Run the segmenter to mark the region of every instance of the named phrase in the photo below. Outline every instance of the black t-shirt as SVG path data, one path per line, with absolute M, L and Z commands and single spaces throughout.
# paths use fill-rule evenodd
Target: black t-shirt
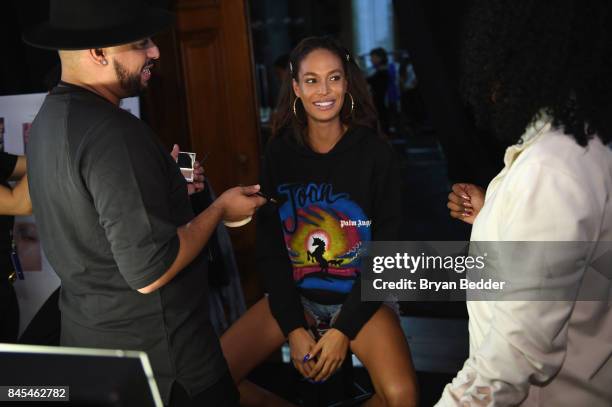
M 13 216 L 0 215 L 0 285 L 8 282 L 8 275 L 12 272 L 13 268 L 10 258 L 11 244 L 11 232 L 13 228 L 14 220 Z M 11 155 L 4 152 L 0 152 L 0 185 L 7 187 L 9 187 L 7 181 L 13 172 L 17 161 L 17 156 Z
M 176 258 L 179 246 L 177 227 L 189 222 L 193 217 L 185 182 L 176 164 L 145 123 L 93 93 L 72 85 L 59 85 L 47 96 L 32 126 L 28 148 L 28 178 L 33 207 L 45 252 L 50 263 L 61 279 L 60 309 L 62 313 L 61 344 L 67 346 L 109 348 L 147 351 L 163 398 L 167 403 L 172 382 L 176 380 L 191 394 L 200 392 L 215 382 L 227 371 L 218 340 L 209 321 L 205 256 L 199 256 L 169 283 L 151 294 L 140 294 L 137 290 L 150 284 L 162 276 Z
M 365 243 L 370 240 L 389 241 L 398 239 L 401 216 L 401 201 L 400 176 L 392 147 L 373 131 L 364 127 L 357 127 L 348 131 L 329 153 L 319 154 L 299 143 L 289 133 L 270 141 L 264 159 L 261 183 L 263 192 L 275 197 L 280 203 L 278 208 L 268 204 L 258 212 L 257 231 L 258 268 L 265 277 L 272 312 L 285 335 L 294 329 L 306 325 L 299 295 L 321 304 L 344 304 L 334 326 L 352 339 L 380 306 L 379 302 L 361 302 L 360 266 Z

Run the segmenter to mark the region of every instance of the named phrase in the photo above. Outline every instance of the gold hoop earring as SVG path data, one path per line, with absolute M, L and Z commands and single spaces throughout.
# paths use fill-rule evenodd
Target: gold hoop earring
M 353 114 L 354 110 L 354 108 L 355 104 L 354 99 L 351 93 L 347 91 L 346 93 L 348 94 L 351 100 L 351 110 L 349 114 L 350 117 Z
M 293 108 L 292 108 L 294 116 L 299 120 L 297 113 L 296 104 L 296 103 L 299 98 L 300 97 L 296 97 L 294 100 L 293 104 Z

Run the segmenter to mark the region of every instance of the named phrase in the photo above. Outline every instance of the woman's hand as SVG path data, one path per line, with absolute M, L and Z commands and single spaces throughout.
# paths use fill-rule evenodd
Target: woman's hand
M 316 382 L 325 381 L 341 366 L 346 356 L 349 345 L 349 338 L 338 329 L 330 328 L 320 339 L 310 353 L 311 358 L 317 358 L 317 362 L 308 377 Z
M 288 336 L 291 358 L 294 366 L 304 377 L 308 377 L 309 374 L 314 366 L 314 361 L 312 357 L 307 357 L 315 345 L 316 344 L 312 335 L 312 334 L 303 328 L 298 328 L 290 332 Z
M 463 183 L 457 183 L 452 186 L 452 191 L 448 197 L 449 202 L 448 202 L 447 206 L 450 210 L 450 216 L 454 218 L 459 219 L 472 225 L 476 217 L 484 205 L 485 195 L 484 189 L 473 184 Z

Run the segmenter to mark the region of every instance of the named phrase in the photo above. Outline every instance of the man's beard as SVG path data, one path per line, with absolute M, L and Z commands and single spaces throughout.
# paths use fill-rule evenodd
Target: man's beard
M 146 85 L 143 85 L 141 79 L 141 73 L 130 73 L 122 64 L 115 60 L 114 59 L 113 63 L 117 78 L 118 78 L 120 86 L 124 91 L 127 97 L 138 96 L 146 89 Z

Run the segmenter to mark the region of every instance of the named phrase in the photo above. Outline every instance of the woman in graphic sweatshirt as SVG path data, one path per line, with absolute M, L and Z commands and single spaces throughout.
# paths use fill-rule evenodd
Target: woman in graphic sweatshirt
M 341 366 L 349 348 L 363 362 L 371 377 L 376 394 L 369 400 L 373 405 L 414 406 L 417 398 L 416 381 L 408 346 L 399 322 L 395 304 L 361 301 L 360 263 L 365 243 L 371 240 L 398 240 L 401 214 L 399 171 L 390 145 L 381 137 L 376 112 L 363 75 L 350 54 L 331 38 L 312 37 L 302 41 L 290 54 L 290 74 L 281 93 L 273 137 L 267 147 L 262 170 L 262 191 L 275 199 L 259 211 L 257 221 L 257 252 L 258 268 L 265 277 L 268 295 L 256 304 L 222 336 L 221 343 L 232 374 L 241 389 L 241 403 L 282 404 L 281 400 L 242 379 L 288 339 L 293 364 L 303 376 L 316 382 L 324 381 Z

